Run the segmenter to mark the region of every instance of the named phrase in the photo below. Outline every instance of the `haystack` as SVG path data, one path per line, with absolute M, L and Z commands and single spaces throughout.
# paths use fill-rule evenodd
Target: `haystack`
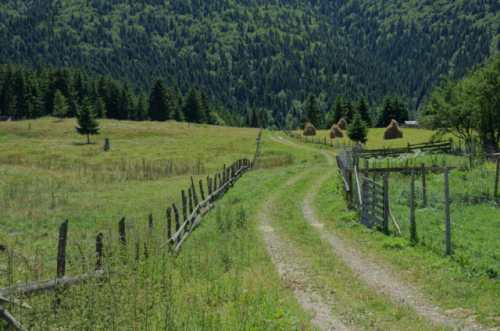
M 338 123 L 338 127 L 342 130 L 347 130 L 347 123 L 345 119 L 343 118 L 341 118 Z
M 339 127 L 338 125 L 334 125 L 331 127 L 330 134 L 330 139 L 339 138 L 343 138 L 344 136 L 342 131 Z
M 316 128 L 310 123 L 306 123 L 305 128 L 303 132 L 303 135 L 306 136 L 315 136 L 316 134 Z
M 403 138 L 403 133 L 400 129 L 398 124 L 396 120 L 393 119 L 390 124 L 386 129 L 384 132 L 383 140 L 384 139 L 392 139 Z

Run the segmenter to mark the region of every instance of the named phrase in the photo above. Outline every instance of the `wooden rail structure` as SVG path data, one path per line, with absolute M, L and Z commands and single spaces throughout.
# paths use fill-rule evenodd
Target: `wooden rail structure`
M 191 177 L 191 184 L 187 191 L 189 199 L 186 198 L 185 190 L 181 191 L 182 203 L 182 214 L 174 203 L 166 209 L 167 227 L 167 239 L 160 247 L 169 249 L 169 253 L 177 253 L 195 229 L 202 222 L 202 217 L 209 213 L 214 207 L 216 202 L 223 197 L 228 190 L 233 187 L 237 180 L 241 178 L 247 171 L 252 170 L 257 160 L 262 132 L 262 127 L 256 140 L 257 146 L 253 161 L 246 159 L 239 159 L 228 167 L 224 164 L 222 172 L 215 174 L 213 178 L 206 177 L 208 195 L 206 197 L 202 179 L 199 180 L 200 202 L 193 177 Z M 47 291 L 62 290 L 68 288 L 73 285 L 84 284 L 93 277 L 101 278 L 111 271 L 102 270 L 104 239 L 103 233 L 99 233 L 96 238 L 96 270 L 94 274 L 86 274 L 69 278 L 65 276 L 66 270 L 66 253 L 68 226 L 69 220 L 67 219 L 60 224 L 58 242 L 56 278 L 20 284 L 12 288 L 6 288 L 0 289 L 0 302 L 20 304 L 26 308 L 30 307 L 17 299 L 8 299 L 16 295 L 29 296 L 39 295 Z M 14 330 L 27 331 L 4 307 L 0 306 L 0 318 L 4 319 Z M 123 245 L 127 244 L 126 236 L 125 217 L 122 217 L 118 224 L 118 232 L 120 240 Z M 148 232 L 154 229 L 154 221 L 151 213 L 148 218 Z M 175 220 L 175 232 L 172 236 L 172 215 Z M 145 258 L 148 259 L 147 247 L 145 242 Z M 182 215 L 182 223 L 179 222 Z

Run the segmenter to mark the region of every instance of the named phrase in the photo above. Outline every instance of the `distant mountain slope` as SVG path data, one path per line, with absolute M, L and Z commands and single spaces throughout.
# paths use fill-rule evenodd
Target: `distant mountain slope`
M 323 111 L 328 111 L 338 93 L 345 93 L 356 99 L 362 92 L 373 106 L 379 104 L 387 93 L 397 93 L 410 103 L 410 109 L 415 110 L 441 74 L 463 75 L 467 67 L 486 59 L 495 45 L 498 4 L 492 1 L 475 3 L 447 1 L 383 1 L 379 0 L 337 1 L 319 1 L 277 0 L 274 4 L 261 0 L 182 1 L 145 0 L 139 2 L 119 0 L 61 0 L 55 1 L 12 1 L 0 3 L 0 63 L 22 63 L 35 68 L 38 62 L 59 67 L 77 67 L 90 74 L 109 74 L 116 78 L 128 78 L 136 88 L 149 89 L 154 77 L 163 75 L 171 86 L 176 82 L 184 93 L 190 86 L 205 87 L 211 97 L 228 107 L 243 112 L 253 104 L 270 109 L 272 124 L 283 125 L 286 115 L 292 107 L 291 116 L 300 116 L 292 105 L 294 99 L 303 101 L 309 91 L 320 94 Z

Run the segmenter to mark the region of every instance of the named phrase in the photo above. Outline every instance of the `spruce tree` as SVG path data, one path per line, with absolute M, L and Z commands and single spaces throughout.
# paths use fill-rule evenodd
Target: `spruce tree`
M 95 135 L 99 134 L 100 129 L 99 124 L 96 119 L 96 115 L 93 107 L 89 101 L 87 97 L 84 97 L 82 104 L 78 109 L 76 118 L 78 123 L 79 127 L 75 127 L 78 133 L 82 135 L 87 135 L 87 143 L 90 144 L 89 135 Z
M 259 126 L 259 124 L 258 111 L 256 106 L 255 103 L 254 103 L 250 113 L 250 120 L 249 127 L 256 128 L 260 127 Z
M 125 120 L 123 119 L 135 120 L 134 98 L 133 94 L 132 89 L 128 80 L 125 80 L 121 87 L 119 105 L 118 118 L 116 119 Z
M 171 118 L 170 110 L 168 106 L 167 93 L 167 89 L 165 84 L 163 78 L 155 78 L 151 91 L 149 95 L 148 104 L 148 112 L 149 118 L 153 121 L 165 121 Z
M 202 111 L 200 105 L 197 92 L 195 88 L 191 87 L 185 97 L 184 107 L 183 111 L 185 118 L 187 122 L 196 123 L 202 123 L 206 122 L 205 115 Z
M 326 125 L 326 129 L 330 129 L 334 124 L 339 123 L 337 122 L 339 121 L 335 122 L 335 105 L 332 105 L 332 107 L 330 111 L 328 113 L 325 120 Z
M 139 93 L 135 107 L 135 120 L 138 121 L 146 121 L 148 118 L 148 107 L 145 93 L 141 90 Z
M 372 127 L 371 118 L 369 112 L 369 106 L 364 96 L 362 95 L 361 95 L 358 101 L 357 107 L 357 111 L 361 116 L 361 117 L 368 127 Z
M 324 126 L 320 117 L 320 110 L 315 94 L 311 93 L 310 92 L 307 98 L 307 106 L 306 104 L 307 117 L 309 121 L 315 128 L 320 129 Z
M 94 110 L 97 118 L 106 118 L 106 111 L 105 104 L 101 97 L 96 96 L 94 100 Z
M 355 108 L 351 98 L 350 96 L 345 104 L 344 113 L 344 118 L 347 122 L 349 125 L 352 120 L 353 120 L 354 116 L 356 113 L 356 108 Z
M 202 123 L 211 124 L 215 124 L 213 123 L 213 119 L 211 119 L 211 108 L 208 102 L 206 93 L 203 89 L 200 96 L 200 111 L 205 114 L 205 122 Z
M 377 123 L 377 127 L 381 127 L 379 128 L 385 127 L 389 125 L 392 119 L 394 119 L 394 114 L 393 103 L 390 97 L 386 96 L 384 99 L 382 107 L 379 111 Z
M 66 114 L 68 110 L 68 105 L 66 99 L 62 93 L 58 90 L 56 90 L 54 98 L 53 113 L 54 116 L 59 117 L 64 117 Z
M 355 141 L 353 142 L 365 144 L 367 140 L 367 136 L 368 132 L 367 124 L 363 120 L 360 113 L 356 113 L 354 116 L 353 120 L 351 122 L 348 127 L 347 134 L 350 140 Z
M 332 125 L 335 124 L 337 124 L 344 115 L 344 106 L 345 100 L 343 96 L 339 95 L 338 95 L 335 101 L 335 106 L 333 114 L 333 120 Z

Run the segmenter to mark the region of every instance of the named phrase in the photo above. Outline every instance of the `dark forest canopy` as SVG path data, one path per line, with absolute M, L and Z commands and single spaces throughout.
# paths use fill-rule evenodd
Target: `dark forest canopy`
M 458 2 L 452 1 L 401 1 L 361 0 L 339 1 L 316 0 L 312 1 L 279 0 L 272 3 L 262 0 L 224 0 L 220 1 L 152 0 L 138 1 L 69 0 L 65 1 L 5 1 L 0 4 L 0 63 L 23 64 L 35 71 L 39 62 L 43 67 L 76 68 L 90 77 L 112 77 L 120 87 L 128 80 L 130 88 L 138 96 L 141 89 L 149 93 L 156 77 L 163 77 L 166 86 L 173 90 L 176 85 L 183 96 L 194 86 L 197 91 L 205 91 L 213 104 L 219 104 L 245 118 L 254 103 L 273 126 L 280 127 L 292 123 L 298 125 L 307 95 L 311 92 L 317 96 L 322 119 L 332 107 L 338 94 L 357 101 L 362 94 L 370 107 L 371 117 L 376 118 L 376 105 L 382 105 L 385 96 L 399 95 L 413 115 L 443 73 L 456 80 L 464 76 L 470 67 L 498 53 L 498 16 L 500 3 L 495 0 Z

